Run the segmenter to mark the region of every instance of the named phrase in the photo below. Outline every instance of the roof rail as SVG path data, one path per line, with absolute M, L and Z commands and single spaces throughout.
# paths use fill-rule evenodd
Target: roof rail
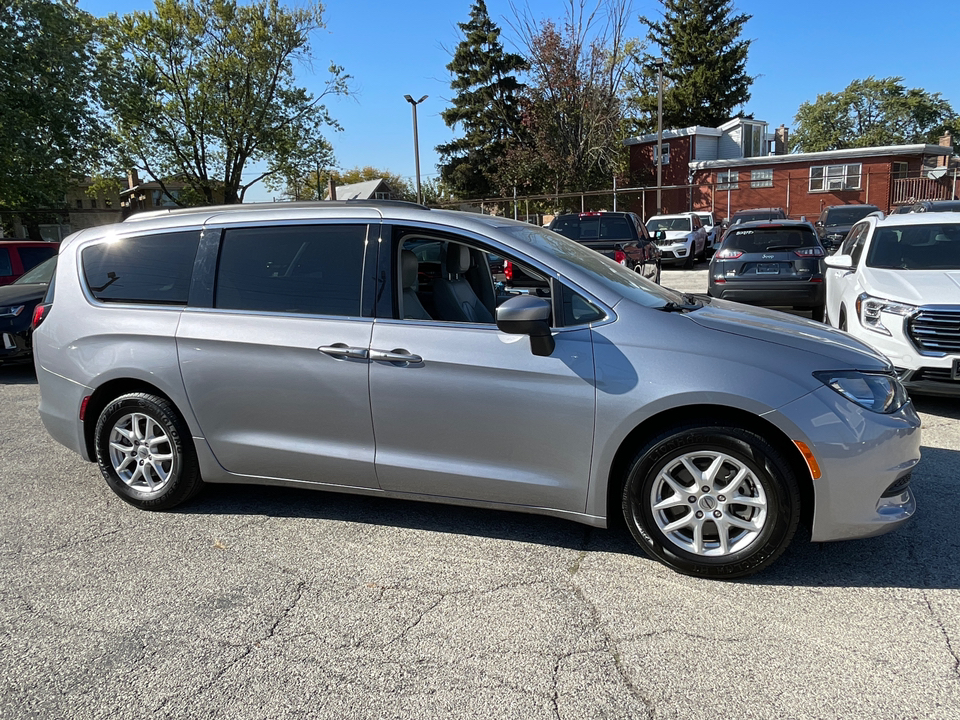
M 398 200 L 376 199 L 348 199 L 344 200 L 331 200 L 295 201 L 243 203 L 220 205 L 207 205 L 159 209 L 133 213 L 122 222 L 132 222 L 166 216 L 196 213 L 222 212 L 229 210 L 258 210 L 268 209 L 275 210 L 281 207 L 287 207 L 303 209 L 315 208 L 360 206 L 373 207 L 405 207 L 426 210 L 431 210 L 427 206 L 413 202 Z

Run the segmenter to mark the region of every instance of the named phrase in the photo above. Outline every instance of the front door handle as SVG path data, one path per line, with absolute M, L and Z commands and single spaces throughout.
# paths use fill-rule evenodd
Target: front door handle
M 396 349 L 392 351 L 375 350 L 371 349 L 369 353 L 370 360 L 377 361 L 406 364 L 419 364 L 423 362 L 422 357 L 418 355 L 412 354 L 405 350 L 401 349 Z
M 366 359 L 370 356 L 367 348 L 347 346 L 345 343 L 337 343 L 330 346 L 322 346 L 318 348 L 319 351 L 335 358 L 343 358 Z

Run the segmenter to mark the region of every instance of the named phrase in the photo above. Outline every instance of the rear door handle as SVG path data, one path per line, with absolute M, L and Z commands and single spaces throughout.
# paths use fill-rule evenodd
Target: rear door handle
M 370 359 L 374 361 L 408 364 L 419 364 L 423 362 L 422 357 L 418 355 L 412 354 L 405 350 L 397 349 L 390 351 L 377 350 L 371 349 L 369 353 Z
M 344 343 L 338 343 L 328 346 L 322 346 L 318 348 L 319 351 L 332 357 L 337 358 L 367 359 L 369 356 L 369 352 L 367 348 L 359 347 L 353 347 L 349 346 Z

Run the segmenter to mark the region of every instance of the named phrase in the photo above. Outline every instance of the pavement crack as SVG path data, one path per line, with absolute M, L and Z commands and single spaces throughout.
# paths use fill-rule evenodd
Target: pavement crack
M 925 590 L 921 594 L 931 617 L 942 634 L 946 644 L 947 649 L 953 659 L 953 672 L 960 680 L 960 656 L 955 648 L 947 630 L 942 621 L 935 611 Z
M 433 611 L 447 596 L 443 594 L 439 594 L 435 601 L 418 613 L 416 619 L 401 631 L 393 638 L 384 644 L 385 648 L 403 639 L 421 623 L 427 614 Z

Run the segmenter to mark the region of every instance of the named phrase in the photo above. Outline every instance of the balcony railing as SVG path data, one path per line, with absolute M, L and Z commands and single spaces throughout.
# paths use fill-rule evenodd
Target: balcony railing
M 893 179 L 892 205 L 899 205 L 926 200 L 942 200 L 950 198 L 950 187 L 941 179 L 932 179 L 924 177 L 917 177 Z

